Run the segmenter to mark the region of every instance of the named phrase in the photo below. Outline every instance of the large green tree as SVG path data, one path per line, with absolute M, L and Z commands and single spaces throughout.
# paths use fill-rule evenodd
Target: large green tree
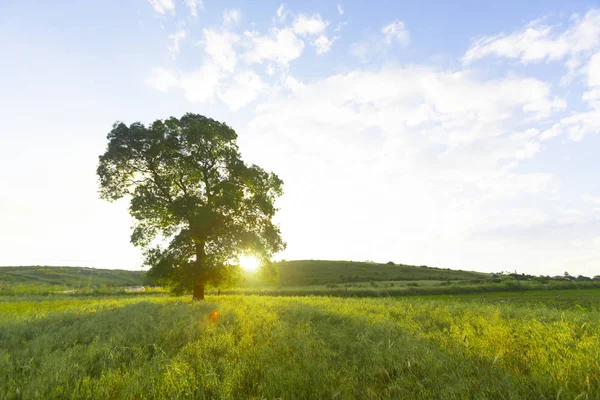
M 264 268 L 270 268 L 269 260 L 272 254 L 285 248 L 279 228 L 272 220 L 277 210 L 273 203 L 282 193 L 282 181 L 275 174 L 267 172 L 255 165 L 249 166 L 242 161 L 236 142 L 237 135 L 234 130 L 225 124 L 197 114 L 187 114 L 179 119 L 158 120 L 147 127 L 140 123 L 131 124 L 115 123 L 108 137 L 108 149 L 100 157 L 98 171 L 101 198 L 112 201 L 125 197 L 130 197 L 130 213 L 136 221 L 132 229 L 131 242 L 143 248 L 150 276 L 180 291 L 193 290 L 194 299 L 203 299 L 206 283 L 218 284 L 228 280 L 238 271 L 237 259 L 243 252 L 249 252 L 261 260 Z

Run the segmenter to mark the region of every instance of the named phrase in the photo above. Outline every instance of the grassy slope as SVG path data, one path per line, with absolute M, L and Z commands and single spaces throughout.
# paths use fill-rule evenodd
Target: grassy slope
M 490 274 L 474 272 L 442 269 L 423 266 L 416 266 L 396 264 L 392 265 L 364 262 L 312 260 L 298 260 L 277 262 L 280 274 L 279 285 L 284 286 L 296 286 L 341 283 L 345 282 L 346 268 L 349 282 L 372 281 L 440 280 L 473 280 L 491 278 Z
M 145 271 L 112 270 L 77 267 L 59 267 L 37 266 L 20 266 L 18 267 L 0 267 L 0 282 L 5 286 L 28 285 L 56 285 L 79 286 L 87 286 L 89 281 L 91 286 L 106 285 L 111 284 L 116 286 L 123 285 L 141 285 L 148 284 Z
M 314 260 L 298 260 L 277 262 L 280 272 L 279 286 L 299 286 L 343 283 L 347 272 L 349 282 L 388 281 L 449 280 L 473 280 L 490 278 L 489 274 L 474 272 L 441 269 L 422 266 L 398 265 L 392 265 L 362 262 Z M 21 266 L 19 267 L 0 267 L 0 281 L 4 286 L 27 285 L 52 285 L 87 286 L 91 271 L 91 286 L 105 285 L 109 284 L 118 285 L 142 285 L 148 283 L 145 271 L 114 270 L 72 267 Z

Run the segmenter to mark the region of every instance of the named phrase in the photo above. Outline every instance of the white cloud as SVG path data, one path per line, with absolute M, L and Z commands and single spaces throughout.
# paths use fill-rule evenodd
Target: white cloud
M 350 49 L 350 54 L 355 57 L 359 59 L 363 62 L 369 61 L 368 54 L 374 49 L 368 41 L 359 41 L 351 44 Z
M 600 206 L 600 196 L 595 196 L 587 194 L 583 195 L 582 196 L 582 200 L 587 203 L 591 204 L 595 206 Z
M 290 258 L 306 256 L 304 248 L 311 248 L 311 257 L 364 259 L 375 253 L 383 259 L 403 256 L 403 261 L 463 267 L 462 258 L 467 251 L 475 251 L 467 240 L 481 228 L 481 223 L 491 211 L 510 213 L 515 201 L 530 198 L 545 198 L 559 189 L 560 183 L 555 176 L 543 171 L 520 172 L 517 167 L 520 160 L 533 157 L 540 149 L 540 130 L 530 127 L 531 122 L 546 118 L 562 105 L 550 91 L 550 86 L 535 79 L 513 77 L 486 81 L 467 71 L 447 71 L 430 68 L 389 66 L 375 71 L 353 71 L 306 84 L 288 76 L 280 95 L 257 107 L 257 113 L 240 141 L 249 157 L 259 157 L 265 168 L 276 170 L 285 182 L 291 182 L 281 205 L 280 222 L 290 245 L 283 257 Z M 305 214 L 295 213 L 293 204 L 301 204 L 311 217 L 308 221 Z M 354 232 L 378 232 L 376 236 L 348 234 L 349 225 Z M 531 217 L 531 224 L 547 218 L 535 213 Z M 316 232 L 311 227 L 315 220 L 326 229 Z M 267 143 L 275 151 L 263 152 Z M 492 251 L 495 242 L 486 245 Z M 433 242 L 437 251 L 430 251 Z
M 182 90 L 185 98 L 191 103 L 211 103 L 217 98 L 227 105 L 232 111 L 236 111 L 255 100 L 268 86 L 259 75 L 250 70 L 245 70 L 239 73 L 232 75 L 214 63 L 209 61 L 197 69 L 189 72 L 178 72 L 170 71 L 160 68 L 154 68 L 150 77 L 146 78 L 146 84 L 159 91 L 166 92 L 172 89 L 178 89 Z
M 306 87 L 307 86 L 300 82 L 292 76 L 290 75 L 286 75 L 284 80 L 283 81 L 284 86 L 288 89 L 293 93 L 298 92 Z
M 540 20 L 531 22 L 525 29 L 506 35 L 487 36 L 476 41 L 468 50 L 462 60 L 467 63 L 489 56 L 503 57 L 519 59 L 522 63 L 538 62 L 546 60 L 559 60 L 568 56 L 577 57 L 582 53 L 592 50 L 600 44 L 600 10 L 591 10 L 582 18 L 573 18 L 573 23 L 567 30 L 560 32 L 559 26 L 544 25 Z M 571 69 L 579 65 L 579 60 L 571 58 Z
M 157 90 L 162 92 L 166 92 L 178 85 L 178 81 L 175 73 L 161 68 L 153 68 L 152 71 L 151 76 L 146 79 L 145 82 L 148 86 L 152 87 Z
M 180 50 L 180 42 L 186 37 L 186 33 L 184 29 L 179 29 L 178 31 L 172 34 L 169 34 L 168 37 L 172 42 L 172 43 L 169 47 L 169 51 L 173 54 L 178 54 Z
M 197 16 L 197 10 L 202 4 L 203 3 L 199 0 L 184 0 L 186 5 L 188 8 L 192 16 L 195 17 Z
M 284 5 L 285 4 L 280 4 L 276 12 L 276 16 L 274 19 L 275 22 L 280 24 L 284 24 L 286 21 L 288 17 L 292 15 L 291 11 L 287 9 Z
M 249 63 L 262 63 L 266 61 L 273 61 L 277 63 L 282 67 L 287 67 L 290 62 L 300 57 L 304 48 L 304 42 L 296 36 L 291 28 L 272 28 L 267 35 L 262 35 L 256 32 L 245 31 L 244 36 L 249 42 L 248 49 L 243 56 L 244 60 Z
M 258 75 L 252 71 L 244 71 L 235 76 L 230 86 L 220 95 L 220 99 L 233 111 L 235 111 L 255 100 L 261 92 L 266 86 L 259 75 Z
M 268 64 L 268 65 L 265 71 L 268 76 L 273 76 L 275 72 L 275 70 L 272 65 L 273 64 Z
M 187 100 L 192 103 L 208 103 L 212 102 L 219 89 L 219 86 L 221 78 L 219 67 L 211 63 L 207 63 L 200 68 L 192 72 L 183 74 L 182 75 L 179 81 L 181 87 Z
M 324 21 L 320 15 L 316 14 L 311 16 L 307 16 L 303 14 L 299 14 L 295 19 L 292 26 L 294 33 L 301 35 L 318 35 L 324 32 L 329 23 L 328 21 Z
M 316 48 L 317 55 L 318 54 L 323 54 L 329 52 L 333 43 L 337 38 L 338 37 L 334 37 L 334 38 L 330 40 L 326 35 L 320 35 L 319 37 L 315 39 L 312 43 Z
M 239 36 L 229 31 L 219 31 L 212 29 L 203 29 L 204 38 L 203 41 L 205 52 L 210 55 L 216 65 L 228 72 L 232 73 L 235 69 L 237 61 L 237 54 L 235 46 L 240 40 Z
M 223 22 L 225 26 L 231 26 L 236 25 L 239 21 L 241 17 L 241 13 L 239 9 L 229 9 L 224 11 L 223 16 Z
M 395 21 L 395 22 L 385 26 L 381 30 L 381 32 L 384 36 L 386 44 L 390 44 L 395 41 L 404 46 L 408 45 L 410 38 L 409 32 L 405 28 L 404 22 L 400 21 Z
M 595 110 L 600 110 L 600 86 L 596 87 L 594 87 L 587 91 L 582 95 L 582 100 L 590 105 L 591 108 Z
M 337 5 L 338 13 L 341 15 L 345 14 L 344 13 L 344 11 L 341 4 L 339 4 Z
M 173 0 L 148 0 L 151 5 L 156 12 L 163 15 L 167 12 L 172 13 L 170 14 L 175 14 L 175 5 Z
M 350 54 L 357 58 L 361 61 L 365 63 L 384 56 L 389 50 L 392 44 L 397 43 L 403 46 L 407 46 L 410 40 L 410 34 L 402 21 L 396 21 L 383 27 L 382 27 L 377 35 L 371 35 L 364 39 L 350 45 Z
M 507 35 L 503 34 L 481 38 L 470 47 L 463 57 L 463 62 L 468 64 L 480 59 L 492 56 L 516 59 L 525 65 L 545 61 L 564 61 L 568 73 L 560 80 L 563 86 L 568 85 L 578 74 L 583 74 L 590 89 L 581 95 L 582 101 L 589 106 L 588 110 L 574 109 L 566 116 L 556 121 L 541 133 L 540 138 L 546 140 L 563 134 L 573 141 L 581 141 L 586 136 L 600 131 L 600 71 L 600 14 L 600 9 L 589 10 L 583 17 L 574 15 L 566 28 L 560 25 L 548 25 L 542 20 L 537 20 L 530 23 L 522 30 Z M 560 108 L 566 108 L 566 104 Z
M 166 70 L 162 68 L 153 68 L 151 76 L 146 79 L 145 83 L 149 86 L 159 91 L 166 92 L 175 89 L 182 89 L 185 97 L 190 103 L 205 103 L 212 102 L 219 89 L 219 85 L 222 77 L 217 66 L 211 63 L 207 63 L 195 71 L 189 72 L 177 72 Z
M 600 71 L 600 53 L 596 53 L 591 58 L 586 68 L 587 76 L 587 82 L 589 86 L 589 90 L 583 93 L 581 97 L 582 101 L 589 106 L 589 110 L 571 112 L 568 116 L 562 118 L 542 133 L 542 139 L 549 139 L 561 135 L 566 135 L 569 140 L 577 142 L 583 140 L 587 135 L 600 133 Z
M 594 109 L 590 111 L 576 112 L 569 116 L 562 118 L 543 133 L 543 138 L 548 139 L 565 133 L 569 139 L 573 141 L 581 141 L 586 135 L 593 134 L 600 132 L 600 109 Z
M 591 58 L 587 67 L 587 80 L 589 86 L 600 86 L 600 51 Z

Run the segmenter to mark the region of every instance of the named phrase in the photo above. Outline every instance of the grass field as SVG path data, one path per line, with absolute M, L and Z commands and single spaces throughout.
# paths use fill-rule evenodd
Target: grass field
M 206 302 L 191 303 L 190 299 L 147 294 L 116 297 L 5 296 L 0 299 L 0 398 L 273 398 L 298 399 L 321 398 L 520 399 L 596 399 L 600 397 L 600 289 L 424 297 L 347 299 L 320 297 L 210 296 Z
M 146 276 L 146 272 L 141 270 L 136 271 L 120 270 L 99 269 L 80 267 L 31 266 L 20 266 L 16 267 L 0 267 L 0 284 L 4 287 L 12 287 L 22 285 L 81 287 L 87 286 L 96 287 L 102 285 L 145 285 L 151 283 Z
M 454 281 L 436 281 L 432 280 L 412 281 L 355 282 L 349 283 L 347 290 L 344 284 L 311 285 L 301 286 L 285 286 L 277 285 L 273 286 L 233 288 L 222 290 L 222 294 L 264 295 L 271 296 L 308 296 L 312 295 L 321 296 L 350 297 L 379 297 L 453 294 L 451 295 L 504 292 L 522 292 L 542 290 L 547 291 L 572 289 L 576 291 L 584 289 L 600 288 L 600 281 L 573 282 L 569 281 L 549 281 L 545 283 L 533 281 L 517 281 L 509 278 L 477 281 L 458 280 Z M 211 293 L 216 293 L 216 289 L 211 289 Z

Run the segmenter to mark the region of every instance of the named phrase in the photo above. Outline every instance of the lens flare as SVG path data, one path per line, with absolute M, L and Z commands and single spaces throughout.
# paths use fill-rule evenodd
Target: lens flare
M 241 268 L 247 271 L 253 272 L 257 270 L 260 266 L 260 262 L 256 257 L 249 255 L 243 255 L 239 257 L 239 264 Z
M 212 311 L 209 315 L 209 320 L 214 323 L 218 322 L 219 313 L 218 310 L 214 310 L 216 311 Z

